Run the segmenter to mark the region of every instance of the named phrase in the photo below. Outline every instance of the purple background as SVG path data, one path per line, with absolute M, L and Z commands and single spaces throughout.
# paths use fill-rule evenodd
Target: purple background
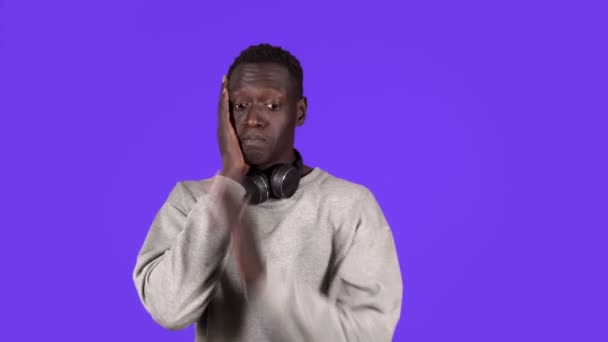
M 268 42 L 286 47 L 301 60 L 305 73 L 304 89 L 309 101 L 308 121 L 297 132 L 296 143 L 308 164 L 369 187 L 377 197 L 394 232 L 404 279 L 404 301 L 395 341 L 608 341 L 607 212 L 607 12 L 600 2 L 472 1 L 315 2 L 261 1 L 4 1 L 0 6 L 2 50 L 0 147 L 2 154 L 1 322 L 0 341 L 193 341 L 192 327 L 180 332 L 166 331 L 152 321 L 138 300 L 131 276 L 136 256 L 154 215 L 177 180 L 209 178 L 221 167 L 216 138 L 216 103 L 221 77 L 239 51 L 253 43 Z

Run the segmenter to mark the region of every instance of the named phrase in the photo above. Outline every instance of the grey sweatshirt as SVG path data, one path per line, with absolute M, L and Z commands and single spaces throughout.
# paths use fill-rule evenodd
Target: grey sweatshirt
M 233 196 L 244 197 L 245 189 L 235 181 L 219 175 L 198 181 L 182 181 L 177 183 L 154 219 L 137 258 L 133 278 L 141 302 L 156 322 L 167 329 L 178 330 L 195 324 L 196 342 L 241 341 L 390 341 L 400 316 L 402 295 L 402 280 L 392 233 L 374 196 L 366 187 L 336 177 L 317 167 L 302 179 L 293 198 L 279 200 L 271 199 L 257 206 L 250 206 L 246 209 L 255 223 L 255 232 L 266 269 L 264 279 L 252 289 L 245 287 L 234 256 L 228 222 L 219 215 L 221 190 Z

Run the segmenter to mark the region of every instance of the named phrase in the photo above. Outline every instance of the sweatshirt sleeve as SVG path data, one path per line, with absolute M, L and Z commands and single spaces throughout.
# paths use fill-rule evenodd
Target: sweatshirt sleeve
M 402 296 L 402 282 L 398 259 L 392 234 L 380 208 L 370 191 L 366 189 L 362 197 L 351 213 L 345 214 L 351 218 L 345 220 L 347 224 L 343 227 L 349 230 L 349 245 L 337 266 L 337 271 L 331 281 L 329 295 L 324 295 L 318 290 L 299 283 L 288 275 L 267 273 L 265 277 L 250 290 L 249 298 L 264 319 L 267 331 L 278 340 L 287 341 L 368 341 L 387 342 L 391 340 L 400 316 Z
M 180 330 L 194 323 L 202 314 L 206 308 L 216 287 L 217 280 L 227 253 L 230 239 L 230 232 L 223 200 L 230 197 L 242 198 L 246 190 L 238 183 L 228 178 L 218 175 L 214 179 L 209 191 L 194 199 L 194 204 L 187 205 L 188 201 L 193 201 L 183 183 L 178 182 L 154 218 L 143 245 L 138 255 L 133 273 L 133 279 L 140 299 L 145 308 L 156 322 L 167 329 Z

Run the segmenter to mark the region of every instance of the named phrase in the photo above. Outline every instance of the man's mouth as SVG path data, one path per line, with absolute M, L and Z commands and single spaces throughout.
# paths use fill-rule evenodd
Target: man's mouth
M 259 134 L 245 134 L 241 139 L 241 144 L 244 146 L 251 146 L 253 147 L 258 146 L 265 145 L 266 141 L 265 137 Z
M 262 142 L 266 140 L 264 136 L 257 134 L 248 134 L 250 135 L 246 135 L 241 138 L 241 142 L 251 142 L 262 141 Z
M 266 145 L 266 140 L 263 136 L 259 135 L 246 135 L 242 137 L 241 142 L 241 146 L 245 149 L 249 150 L 250 149 L 265 149 Z

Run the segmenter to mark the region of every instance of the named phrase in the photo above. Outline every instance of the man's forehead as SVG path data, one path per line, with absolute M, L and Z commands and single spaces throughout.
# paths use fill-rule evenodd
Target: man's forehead
M 279 76 L 288 76 L 289 73 L 287 68 L 283 65 L 276 63 L 271 62 L 257 63 L 253 63 L 252 62 L 239 64 L 233 71 L 233 74 L 254 73 L 254 74 L 263 73 L 271 74 Z
M 234 90 L 247 87 L 264 88 L 277 89 L 275 90 L 283 91 L 287 89 L 291 80 L 287 68 L 281 65 L 270 63 L 248 63 L 237 66 L 232 73 L 229 81 L 230 87 Z

